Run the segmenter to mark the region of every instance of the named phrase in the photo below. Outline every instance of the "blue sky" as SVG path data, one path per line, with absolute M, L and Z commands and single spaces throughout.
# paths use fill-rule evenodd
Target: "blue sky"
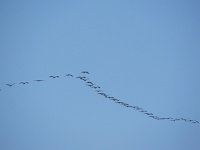
M 0 150 L 61 150 L 65 149 L 78 150 L 110 150 L 133 149 L 144 150 L 148 149 L 161 150 L 169 150 L 173 149 L 180 150 L 198 150 L 200 146 L 200 125 L 181 122 L 159 121 L 149 118 L 143 114 L 126 108 L 107 100 L 93 91 L 82 82 L 74 78 L 64 78 L 64 74 L 71 73 L 76 76 L 85 69 L 91 73 L 87 76 L 93 81 L 102 87 L 109 95 L 114 96 L 130 104 L 139 106 L 161 117 L 180 117 L 200 120 L 200 69 L 200 14 L 200 1 L 178 0 L 173 1 L 155 0 L 126 0 L 122 1 L 116 0 L 77 1 L 59 0 L 10 1 L 0 0 L 0 90 Z M 59 75 L 60 79 L 50 79 L 48 75 Z M 18 85 L 22 81 L 30 81 L 29 85 Z M 6 87 L 6 83 L 16 83 L 12 88 Z M 35 79 L 44 79 L 45 81 L 40 83 L 34 82 Z

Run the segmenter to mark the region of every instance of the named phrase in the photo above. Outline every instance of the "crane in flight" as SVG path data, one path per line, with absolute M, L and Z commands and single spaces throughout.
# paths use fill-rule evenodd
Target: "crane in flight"
M 87 74 L 91 74 L 87 71 L 83 71 L 80 73 Z
M 71 74 L 66 74 L 65 77 L 73 77 L 73 75 Z
M 6 85 L 10 87 L 11 87 L 16 83 L 11 83 L 13 84 L 4 84 Z
M 51 75 L 51 76 L 48 77 L 50 78 L 54 78 L 52 79 L 59 78 L 59 76 L 55 76 Z
M 18 84 L 25 84 L 23 85 L 28 84 L 29 84 L 29 82 L 21 82 Z
M 33 81 L 40 82 L 45 81 L 43 80 L 35 80 Z

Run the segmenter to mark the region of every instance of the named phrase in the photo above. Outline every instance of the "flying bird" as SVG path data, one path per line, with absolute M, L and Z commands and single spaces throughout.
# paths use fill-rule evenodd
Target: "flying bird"
M 119 99 L 113 98 L 110 99 L 114 101 L 119 101 Z
M 92 88 L 94 87 L 92 86 L 94 85 L 90 84 L 85 85 L 88 86 Z
M 94 90 L 97 92 L 102 92 L 102 90 Z
M 100 89 L 102 87 L 98 86 L 93 87 L 96 89 Z
M 7 86 L 12 87 L 15 83 L 11 84 L 6 84 Z
M 170 120 L 171 121 L 177 121 L 181 119 L 176 118 L 174 119 Z
M 59 76 L 48 76 L 51 78 L 55 78 L 53 79 L 58 78 L 59 78 Z
M 148 116 L 155 119 L 159 120 L 161 119 L 157 116 L 156 116 L 150 115 L 152 116 Z
M 114 103 L 122 104 L 122 106 L 124 102 L 116 102 Z
M 87 74 L 91 74 L 87 71 L 83 71 L 80 73 Z
M 92 82 L 89 81 L 87 82 L 86 83 L 94 85 Z
M 29 82 L 21 82 L 18 84 L 29 84 Z
M 139 112 L 148 112 L 146 110 L 142 110 Z
M 75 78 L 77 78 L 82 79 L 80 80 L 86 81 L 89 79 L 83 76 L 79 76 Z
M 102 93 L 96 93 L 102 95 L 107 98 L 109 96 L 107 94 L 100 92 Z
M 145 113 L 143 114 L 150 115 L 154 115 L 151 113 Z
M 110 96 L 107 98 L 112 99 L 115 97 Z
M 40 82 L 45 81 L 43 80 L 35 80 L 33 81 Z
M 68 74 L 64 76 L 73 77 L 73 75 L 72 74 Z

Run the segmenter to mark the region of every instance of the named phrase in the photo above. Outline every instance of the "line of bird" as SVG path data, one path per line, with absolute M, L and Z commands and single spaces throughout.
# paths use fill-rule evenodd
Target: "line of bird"
M 154 113 L 149 112 L 146 110 L 138 106 L 131 105 L 119 99 L 114 97 L 115 96 L 110 96 L 110 95 L 103 91 L 101 87 L 93 82 L 86 76 L 84 75 L 88 75 L 91 74 L 87 71 L 82 71 L 80 75 L 76 77 L 72 74 L 67 74 L 62 77 L 70 77 L 74 78 L 79 79 L 85 83 L 85 85 L 89 87 L 94 90 L 97 94 L 102 96 L 108 100 L 113 101 L 115 103 L 127 108 L 129 108 L 133 110 L 137 111 L 144 114 L 145 115 L 150 118 L 158 120 L 166 120 L 174 122 L 178 121 L 182 121 L 196 124 L 200 124 L 200 122 L 196 120 L 183 118 L 164 117 L 160 117 L 153 114 Z M 49 78 L 56 79 L 56 78 L 60 78 L 62 76 L 54 75 L 50 75 Z M 18 84 L 25 85 L 31 83 L 27 81 L 23 81 L 18 83 Z M 11 87 L 17 84 L 15 83 L 8 83 L 10 84 L 5 84 L 6 86 Z M 38 79 L 36 80 L 32 80 L 35 82 L 41 82 L 46 80 Z M 0 89 L 1 92 L 3 90 L 1 89 Z
M 50 75 L 49 78 L 56 79 L 56 78 L 60 78 L 62 76 L 54 75 Z M 25 85 L 31 83 L 27 81 L 22 81 L 18 83 L 19 84 Z M 11 87 L 15 85 L 16 85 L 18 84 L 16 83 L 9 83 L 5 84 L 6 86 Z M 46 81 L 42 79 L 38 79 L 36 80 L 32 80 L 35 82 L 39 82 Z M 68 74 L 64 75 L 64 77 L 73 77 L 75 76 L 71 74 Z M 89 72 L 87 71 L 83 71 L 80 73 L 85 74 L 89 74 Z M 1 91 L 2 91 L 1 87 L 0 90 Z
M 107 99 L 112 101 L 117 104 L 119 104 L 124 107 L 129 108 L 144 114 L 145 115 L 151 118 L 158 120 L 168 120 L 173 122 L 177 121 L 181 121 L 197 124 L 199 124 L 200 122 L 196 120 L 183 118 L 164 117 L 161 117 L 157 116 L 138 106 L 131 105 L 119 99 L 114 97 L 115 96 L 111 96 L 102 90 L 100 89 L 102 88 L 93 82 L 89 80 L 90 79 L 84 76 L 77 76 L 79 77 L 75 77 L 78 78 L 87 84 L 85 84 L 85 85 L 93 89 L 94 89 L 94 90 L 97 94 L 102 96 Z

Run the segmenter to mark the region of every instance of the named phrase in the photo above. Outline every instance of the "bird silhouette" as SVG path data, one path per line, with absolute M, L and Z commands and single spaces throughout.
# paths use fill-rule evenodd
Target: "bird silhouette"
M 88 84 L 86 85 L 90 87 L 93 88 L 93 85 L 91 84 Z
M 43 80 L 35 80 L 33 81 L 40 82 L 45 81 Z
M 180 120 L 182 120 L 186 122 L 188 120 L 184 118 L 180 118 Z
M 94 90 L 97 92 L 102 92 L 102 90 Z
M 148 112 L 146 110 L 142 110 L 139 112 Z
M 117 101 L 119 102 L 114 102 L 116 103 L 123 104 L 123 102 Z
M 102 93 L 97 93 L 101 95 L 102 95 L 107 98 L 109 96 L 107 94 L 100 92 Z
M 59 78 L 59 76 L 52 76 L 53 75 L 49 76 L 51 78 L 56 79 L 54 78 Z
M 88 79 L 88 78 L 83 76 L 79 76 L 75 78 L 79 78 L 80 80 L 87 81 Z
M 81 73 L 85 74 L 89 74 L 89 72 L 87 71 L 82 71 Z
M 93 86 L 94 89 L 100 89 L 100 86 Z
M 16 83 L 11 83 L 13 84 L 5 84 L 10 87 L 11 87 Z
M 114 101 L 119 101 L 119 99 L 113 98 L 110 99 Z
M 68 74 L 64 76 L 70 77 L 74 77 L 73 76 L 72 74 Z
M 86 83 L 94 85 L 92 82 L 89 81 L 87 82 Z
M 21 82 L 18 84 L 29 84 L 29 82 Z
M 112 96 L 107 97 L 110 99 L 111 99 L 115 98 Z
M 174 119 L 170 117 L 166 117 L 164 118 L 158 118 L 161 120 L 170 119 Z
M 126 106 L 126 107 L 130 105 L 128 104 L 123 102 L 122 106 L 123 105 Z
M 88 79 L 89 81 L 89 78 L 83 77 L 80 78 L 80 79 L 86 82 Z
M 151 113 L 145 113 L 143 114 L 150 115 L 154 115 Z
M 157 116 L 150 115 L 149 117 L 159 120 L 161 119 Z
M 169 120 L 172 121 L 177 121 L 181 119 L 176 118 L 174 119 Z

